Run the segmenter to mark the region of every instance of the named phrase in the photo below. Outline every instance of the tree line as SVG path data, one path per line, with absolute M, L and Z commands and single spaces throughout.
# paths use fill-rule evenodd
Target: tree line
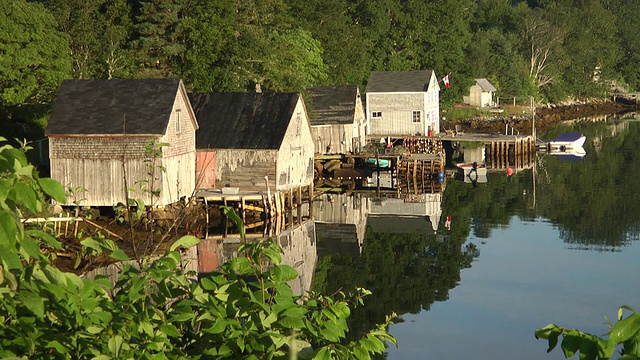
M 47 111 L 63 79 L 181 77 L 191 92 L 256 91 L 301 91 L 310 86 L 357 84 L 364 87 L 371 71 L 434 70 L 440 77 L 449 74 L 453 86 L 440 94 L 445 108 L 460 100 L 476 77 L 488 78 L 504 96 L 533 97 L 543 101 L 558 101 L 570 97 L 595 97 L 605 95 L 613 82 L 636 90 L 640 82 L 640 40 L 637 35 L 640 25 L 634 18 L 640 11 L 640 4 L 623 0 L 325 0 L 15 0 L 0 3 L 0 116 L 18 123 L 35 119 L 46 123 Z

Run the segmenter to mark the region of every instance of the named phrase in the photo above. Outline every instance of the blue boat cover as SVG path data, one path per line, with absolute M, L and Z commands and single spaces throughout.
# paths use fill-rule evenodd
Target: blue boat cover
M 577 132 L 572 132 L 570 133 L 563 133 L 559 135 L 558 136 L 554 141 L 563 142 L 572 142 L 578 139 L 583 136 L 581 133 Z

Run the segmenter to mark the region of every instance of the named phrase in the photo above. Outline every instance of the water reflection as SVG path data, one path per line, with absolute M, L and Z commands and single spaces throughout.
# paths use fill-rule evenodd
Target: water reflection
M 605 117 L 601 119 L 584 119 L 561 125 L 540 138 L 552 139 L 562 132 L 579 131 L 587 136 L 586 155 L 577 163 L 542 153 L 537 153 L 532 167 L 520 169 L 509 178 L 504 171 L 488 173 L 486 182 L 476 186 L 451 178 L 435 193 L 403 195 L 395 191 L 379 191 L 392 183 L 386 178 L 372 182 L 377 190 L 322 194 L 312 202 L 314 220 L 288 230 L 277 237 L 285 252 L 285 262 L 295 267 L 301 275 L 294 287 L 299 294 L 311 289 L 327 294 L 363 286 L 374 293 L 364 301 L 366 306 L 352 312 L 350 336 L 357 338 L 393 311 L 400 315 L 400 321 L 416 322 L 410 329 L 419 329 L 408 335 L 398 330 L 400 345 L 420 353 L 428 346 L 469 352 L 483 347 L 487 341 L 502 337 L 505 342 L 494 347 L 515 349 L 526 343 L 532 359 L 544 357 L 545 344 L 534 343 L 533 330 L 550 322 L 561 322 L 560 314 L 570 314 L 572 318 L 585 319 L 616 308 L 640 296 L 625 275 L 634 273 L 632 264 L 625 263 L 627 271 L 615 272 L 627 251 L 640 254 L 637 242 L 640 230 L 640 193 L 636 188 L 640 173 L 640 122 L 635 118 Z M 454 336 L 441 336 L 427 346 L 424 338 L 441 333 L 446 325 Z M 476 359 L 492 359 L 497 357 L 494 350 L 491 355 L 477 354 Z M 407 358 L 401 351 L 392 353 L 389 358 Z
M 582 277 L 568 277 L 571 284 L 548 280 L 561 274 L 572 275 L 577 261 L 582 262 L 581 252 L 591 259 L 599 254 L 617 254 L 636 244 L 640 231 L 640 193 L 636 185 L 640 176 L 640 121 L 635 117 L 604 116 L 598 118 L 579 119 L 562 125 L 539 137 L 552 140 L 561 132 L 579 131 L 587 136 L 586 155 L 576 163 L 543 153 L 536 154 L 533 167 L 521 169 L 510 178 L 503 172 L 488 173 L 486 182 L 476 187 L 449 178 L 442 193 L 417 195 L 413 197 L 390 196 L 333 194 L 332 202 L 325 197 L 313 207 L 324 206 L 327 214 L 317 225 L 319 255 L 313 289 L 327 293 L 359 286 L 371 289 L 374 295 L 366 300 L 366 307 L 353 313 L 353 336 L 358 336 L 392 312 L 400 313 L 400 320 L 422 321 L 424 312 L 431 309 L 434 303 L 447 301 L 452 290 L 465 286 L 461 274 L 465 268 L 472 272 L 476 261 L 485 261 L 479 249 L 490 249 L 487 259 L 500 259 L 495 265 L 504 264 L 508 267 L 493 269 L 501 276 L 481 280 L 498 293 L 509 293 L 515 285 L 521 297 L 545 299 L 564 296 L 568 288 L 579 295 L 590 282 Z M 539 253 L 537 272 L 548 281 L 528 280 L 531 274 L 523 275 L 516 264 L 500 258 L 501 250 L 509 246 L 522 246 L 523 257 L 529 247 Z M 529 309 L 530 317 L 514 323 L 502 318 L 491 320 L 501 332 L 526 333 L 527 339 L 511 339 L 520 342 L 532 342 L 533 329 L 557 319 L 540 319 L 540 311 Z M 599 263 L 590 278 L 607 278 L 607 272 L 616 268 L 615 258 L 597 258 Z M 581 312 L 564 302 L 552 305 L 581 318 L 591 311 L 596 315 L 610 309 L 593 309 L 585 305 Z M 599 293 L 596 299 L 614 309 L 621 305 L 614 289 Z M 435 345 L 454 349 L 461 339 L 471 339 L 475 334 L 459 333 L 456 338 Z M 491 307 L 479 298 L 470 298 L 455 307 L 477 302 L 474 307 Z M 538 353 L 529 358 L 542 358 L 546 345 L 540 344 Z M 468 325 L 472 328 L 490 327 L 489 323 Z M 356 248 L 340 247 L 335 244 L 356 244 Z M 437 333 L 438 329 L 423 325 L 423 329 Z M 510 242 L 505 233 L 518 237 Z M 411 347 L 421 348 L 422 343 L 411 343 Z M 525 232 L 518 236 L 513 226 Z M 622 278 L 620 273 L 612 273 L 611 277 Z M 550 306 L 538 305 L 551 313 Z M 541 269 L 553 269 L 551 275 Z M 348 224 L 350 230 L 338 229 Z M 540 236 L 538 244 L 530 243 Z M 462 314 L 470 308 L 458 309 Z M 466 322 L 489 320 L 480 318 Z M 580 271 L 589 271 L 586 265 Z M 514 343 L 505 347 L 518 347 Z
M 542 157 L 538 163 L 538 170 L 535 178 L 537 198 L 536 210 L 539 215 L 557 225 L 562 239 L 568 244 L 577 249 L 592 249 L 600 251 L 616 251 L 638 237 L 639 221 L 635 215 L 640 209 L 640 194 L 636 189 L 640 169 L 639 162 L 640 128 L 635 118 L 619 119 L 611 122 L 584 120 L 562 125 L 553 131 L 557 132 L 575 128 L 588 136 L 585 148 L 587 154 L 582 161 L 575 163 L 562 162 L 550 157 Z
M 311 286 L 314 272 L 316 267 L 317 256 L 316 245 L 316 230 L 314 221 L 306 221 L 301 224 L 286 229 L 279 234 L 273 237 L 277 243 L 283 250 L 282 259 L 282 263 L 293 267 L 298 272 L 299 276 L 288 283 L 296 295 L 302 295 L 312 290 Z M 221 252 L 223 263 L 239 256 L 237 250 L 241 243 L 240 236 L 231 236 L 223 240 Z
M 359 256 L 364 242 L 365 230 L 367 216 L 370 212 L 371 202 L 369 198 L 360 193 L 356 194 L 341 193 L 337 194 L 324 194 L 319 196 L 313 201 L 314 213 L 314 220 L 316 224 L 316 234 L 318 241 L 317 251 L 319 256 L 327 255 L 334 253 L 347 254 L 353 256 Z

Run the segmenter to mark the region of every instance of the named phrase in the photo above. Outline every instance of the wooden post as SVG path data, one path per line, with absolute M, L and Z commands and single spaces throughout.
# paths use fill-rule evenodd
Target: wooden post
M 265 200 L 265 195 L 262 195 L 263 209 L 265 221 L 265 225 L 263 229 L 263 236 L 267 236 L 267 230 L 269 226 L 271 223 L 271 219 L 269 214 L 268 203 L 266 199 Z
M 267 205 L 269 210 L 267 215 L 270 217 L 273 217 L 272 211 L 273 211 L 272 201 L 271 198 L 271 194 L 268 180 L 268 176 L 264 176 L 267 192 L 267 199 L 268 203 Z
M 223 228 L 224 226 L 223 233 L 223 238 L 226 238 L 228 234 L 228 218 L 226 215 L 223 215 Z M 226 208 L 227 205 L 227 201 L 226 196 L 223 200 L 223 203 Z M 222 213 L 224 214 L 224 212 Z
M 309 196 L 309 217 L 312 221 L 313 219 L 313 183 L 311 183 L 308 188 Z
M 241 205 L 240 209 L 241 213 L 241 217 L 244 225 L 245 223 L 246 225 L 246 208 L 245 199 L 242 195 L 241 198 Z
M 205 239 L 207 239 L 209 234 L 208 235 L 209 230 L 209 226 L 210 222 L 209 212 L 208 203 L 206 197 L 204 197 L 205 216 L 206 225 L 205 226 Z
M 535 139 L 537 135 L 536 133 L 535 120 L 535 114 L 534 99 L 532 95 L 530 98 L 530 104 L 532 116 L 532 135 L 534 138 Z
M 299 186 L 297 190 L 297 196 L 296 200 L 297 210 L 298 224 L 302 224 L 302 202 L 303 204 L 302 197 L 302 186 Z
M 290 226 L 293 226 L 295 222 L 294 223 L 293 216 L 293 204 L 294 206 L 293 197 L 293 189 L 291 188 L 290 187 L 288 196 L 289 200 L 288 210 L 287 212 L 289 215 L 289 222 Z
M 276 223 L 278 224 L 276 228 L 276 233 L 279 233 L 282 226 L 282 211 L 280 199 L 280 192 L 276 191 L 274 195 L 275 197 L 276 215 Z

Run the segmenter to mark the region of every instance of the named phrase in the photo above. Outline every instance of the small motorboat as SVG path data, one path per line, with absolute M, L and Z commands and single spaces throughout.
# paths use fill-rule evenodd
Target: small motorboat
M 549 150 L 548 154 L 553 155 L 562 160 L 570 160 L 568 161 L 582 160 L 586 154 L 586 152 L 583 147 L 575 147 L 571 148 L 565 148 L 564 150 L 554 149 Z
M 549 153 L 554 151 L 559 152 L 565 152 L 572 149 L 582 148 L 587 138 L 582 134 L 577 132 L 573 132 L 571 133 L 565 133 L 561 134 L 555 139 L 547 143 Z
M 389 168 L 390 164 L 390 160 L 386 159 L 367 158 L 369 159 L 366 159 L 366 163 L 367 165 L 379 168 Z

